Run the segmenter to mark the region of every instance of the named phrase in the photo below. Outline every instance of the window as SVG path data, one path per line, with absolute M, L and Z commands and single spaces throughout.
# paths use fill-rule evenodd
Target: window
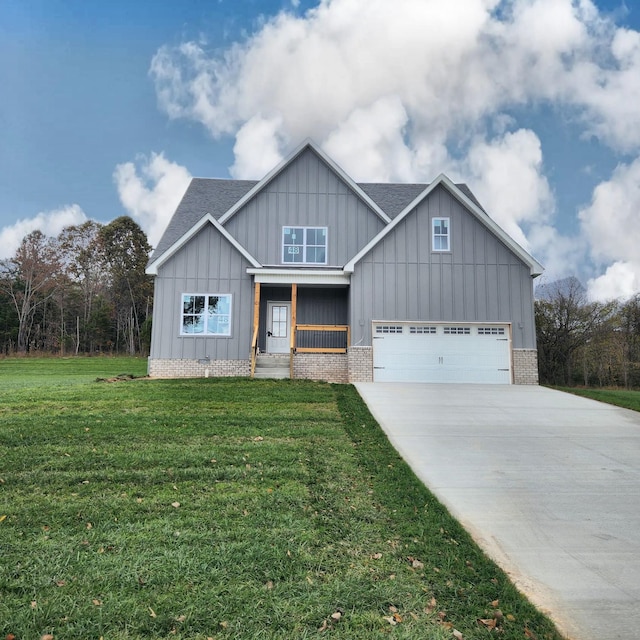
M 283 255 L 282 262 L 288 264 L 326 264 L 327 260 L 327 227 L 283 227 Z
M 182 301 L 181 335 L 202 335 L 229 336 L 231 332 L 230 328 L 231 306 L 231 294 L 183 294 Z
M 505 329 L 502 327 L 478 327 L 478 335 L 505 335 Z
M 449 218 L 432 218 L 432 243 L 433 251 L 450 251 L 450 233 Z
M 377 325 L 375 328 L 375 332 L 378 334 L 399 334 L 403 333 L 403 325 Z
M 421 325 L 417 326 L 409 326 L 409 334 L 437 334 L 437 327 L 433 326 L 426 326 Z
M 470 327 L 466 326 L 465 327 L 455 326 L 445 326 L 443 330 L 445 335 L 470 335 Z

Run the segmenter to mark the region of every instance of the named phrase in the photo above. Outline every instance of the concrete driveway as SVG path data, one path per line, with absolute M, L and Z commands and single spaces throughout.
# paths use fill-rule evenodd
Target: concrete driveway
M 538 386 L 482 385 L 440 385 L 393 383 L 357 383 L 356 387 L 395 447 L 419 476 L 498 564 L 508 572 L 515 584 L 573 640 L 609 640 L 640 637 L 640 414 Z

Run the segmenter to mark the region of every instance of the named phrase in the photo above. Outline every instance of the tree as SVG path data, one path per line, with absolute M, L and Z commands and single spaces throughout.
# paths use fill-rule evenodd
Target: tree
M 131 354 L 142 350 L 142 325 L 151 312 L 153 286 L 151 278 L 144 273 L 151 249 L 143 230 L 129 216 L 121 216 L 99 230 L 98 239 L 108 272 L 110 293 L 114 306 L 116 318 L 116 340 L 118 344 L 122 343 Z
M 43 307 L 54 294 L 59 286 L 60 260 L 55 244 L 37 229 L 27 235 L 22 241 L 14 256 L 0 262 L 0 286 L 3 292 L 10 300 L 16 312 L 18 324 L 17 341 L 17 351 L 24 352 L 28 350 L 35 314 L 39 307 Z
M 76 354 L 80 351 L 92 351 L 94 346 L 91 331 L 92 320 L 96 306 L 106 293 L 107 289 L 106 265 L 99 238 L 102 225 L 94 221 L 87 221 L 81 225 L 65 227 L 57 239 L 63 258 L 63 270 L 70 287 L 66 295 L 79 298 L 79 304 L 71 323 L 75 328 L 73 339 Z
M 536 300 L 535 309 L 540 379 L 544 383 L 564 385 L 570 384 L 575 377 L 574 365 L 576 353 L 596 337 L 615 310 L 615 303 L 596 303 L 587 301 L 585 290 L 576 278 L 571 278 L 545 287 L 545 299 Z

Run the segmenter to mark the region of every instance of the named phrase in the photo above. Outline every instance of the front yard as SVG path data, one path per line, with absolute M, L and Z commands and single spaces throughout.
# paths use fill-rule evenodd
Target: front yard
M 113 380 L 120 373 L 144 374 L 144 360 L 94 358 L 81 360 L 0 360 L 0 637 L 28 640 L 46 635 L 62 639 L 352 638 L 517 638 L 560 639 L 552 624 L 528 603 L 414 476 L 390 445 L 352 386 L 296 381 L 257 381 L 233 379 L 95 381 L 97 377 Z

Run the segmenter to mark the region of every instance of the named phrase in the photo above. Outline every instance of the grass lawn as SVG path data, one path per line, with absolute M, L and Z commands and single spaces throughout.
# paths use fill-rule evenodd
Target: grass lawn
M 636 411 L 640 411 L 640 391 L 635 390 L 579 388 L 557 387 L 560 390 L 589 398 Z
M 307 382 L 234 379 L 95 381 L 125 373 L 144 375 L 145 360 L 93 358 L 58 360 L 0 360 L 0 637 L 33 640 L 50 633 L 55 639 L 190 639 L 415 638 L 440 640 L 453 638 L 560 639 L 552 624 L 524 599 L 416 478 L 393 449 L 352 386 Z

